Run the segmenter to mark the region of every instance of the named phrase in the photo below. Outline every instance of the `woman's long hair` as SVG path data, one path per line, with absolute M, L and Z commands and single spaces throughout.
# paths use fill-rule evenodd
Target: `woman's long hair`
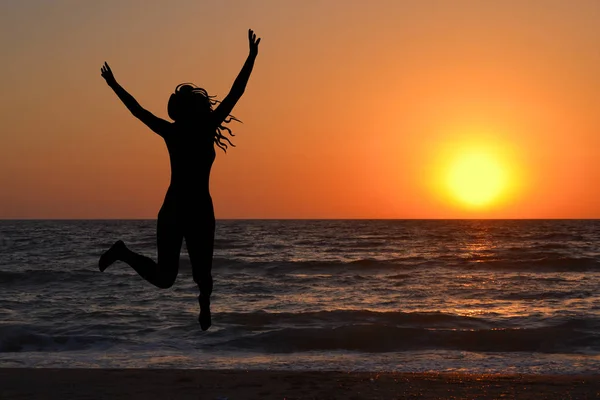
M 214 96 L 210 96 L 205 89 L 197 87 L 191 83 L 182 83 L 177 86 L 174 93 L 171 96 L 168 103 L 168 116 L 175 121 L 188 118 L 195 116 L 201 119 L 208 118 L 213 111 L 213 106 L 219 103 Z M 231 137 L 235 136 L 230 129 L 224 125 L 232 121 L 242 122 L 230 114 L 224 120 L 216 129 L 214 136 L 214 141 L 225 153 L 229 143 L 229 146 L 236 147 L 223 133 L 225 130 Z

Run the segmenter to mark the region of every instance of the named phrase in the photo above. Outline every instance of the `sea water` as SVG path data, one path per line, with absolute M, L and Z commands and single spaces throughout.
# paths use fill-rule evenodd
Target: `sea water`
M 118 261 L 104 273 L 98 272 L 98 258 L 116 239 L 123 239 L 131 249 L 156 259 L 155 220 L 0 220 L 0 367 L 236 368 L 245 369 L 373 371 L 451 371 L 497 373 L 600 373 L 600 221 L 590 220 L 218 220 L 213 264 L 214 288 L 212 300 L 213 326 L 204 333 L 198 325 L 198 295 L 185 245 L 182 249 L 179 276 L 172 289 L 157 289 L 138 276 L 129 266 Z

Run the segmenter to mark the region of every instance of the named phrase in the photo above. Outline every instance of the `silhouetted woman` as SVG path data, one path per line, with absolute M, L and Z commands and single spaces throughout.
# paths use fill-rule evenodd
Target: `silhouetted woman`
M 99 268 L 101 272 L 117 260 L 127 263 L 144 279 L 159 288 L 168 288 L 172 286 L 178 274 L 180 252 L 184 237 L 192 266 L 194 280 L 199 287 L 200 323 L 202 330 L 207 330 L 211 324 L 210 301 L 213 285 L 211 272 L 215 229 L 215 219 L 213 205 L 209 190 L 209 178 L 212 165 L 216 155 L 214 144 L 225 150 L 228 146 L 223 140 L 234 146 L 221 131 L 231 132 L 224 124 L 236 119 L 229 114 L 244 92 L 258 52 L 259 38 L 249 29 L 249 55 L 228 95 L 219 104 L 203 89 L 187 84 L 179 84 L 168 101 L 168 114 L 174 122 L 169 122 L 155 116 L 144 108 L 117 83 L 109 66 L 105 63 L 101 69 L 102 76 L 132 114 L 165 140 L 171 164 L 171 181 L 157 219 L 157 244 L 158 262 L 132 251 L 120 240 L 100 257 Z

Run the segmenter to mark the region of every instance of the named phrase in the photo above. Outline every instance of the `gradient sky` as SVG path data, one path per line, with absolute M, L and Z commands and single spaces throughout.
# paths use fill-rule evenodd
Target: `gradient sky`
M 0 102 L 0 218 L 155 218 L 169 182 L 169 160 L 163 141 L 130 114 L 100 76 L 101 64 L 108 61 L 118 81 L 146 108 L 165 119 L 167 99 L 179 82 L 193 82 L 223 99 L 248 55 L 247 28 L 253 28 L 262 40 L 253 75 L 233 114 L 244 122 L 232 125 L 236 147 L 217 155 L 210 183 L 217 218 L 600 218 L 600 2 L 596 0 L 462 1 L 341 0 L 171 1 L 130 0 L 80 1 L 3 0 L 0 4 L 1 81 Z M 499 150 L 512 175 L 512 192 L 488 207 L 473 210 L 456 203 L 438 184 L 446 153 L 471 144 Z

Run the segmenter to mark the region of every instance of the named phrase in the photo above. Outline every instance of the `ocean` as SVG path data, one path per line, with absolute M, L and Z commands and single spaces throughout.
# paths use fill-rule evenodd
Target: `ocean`
M 182 250 L 179 275 L 173 288 L 160 290 L 145 282 L 128 265 L 118 262 L 102 273 L 97 269 L 98 256 L 120 238 L 133 250 L 156 259 L 155 220 L 0 220 L 0 367 L 139 368 L 170 368 L 443 372 L 565 374 L 600 373 L 600 221 L 592 220 L 218 220 L 213 268 L 215 284 L 212 300 L 213 326 L 206 332 L 199 330 L 197 289 L 193 281 L 185 245 Z

